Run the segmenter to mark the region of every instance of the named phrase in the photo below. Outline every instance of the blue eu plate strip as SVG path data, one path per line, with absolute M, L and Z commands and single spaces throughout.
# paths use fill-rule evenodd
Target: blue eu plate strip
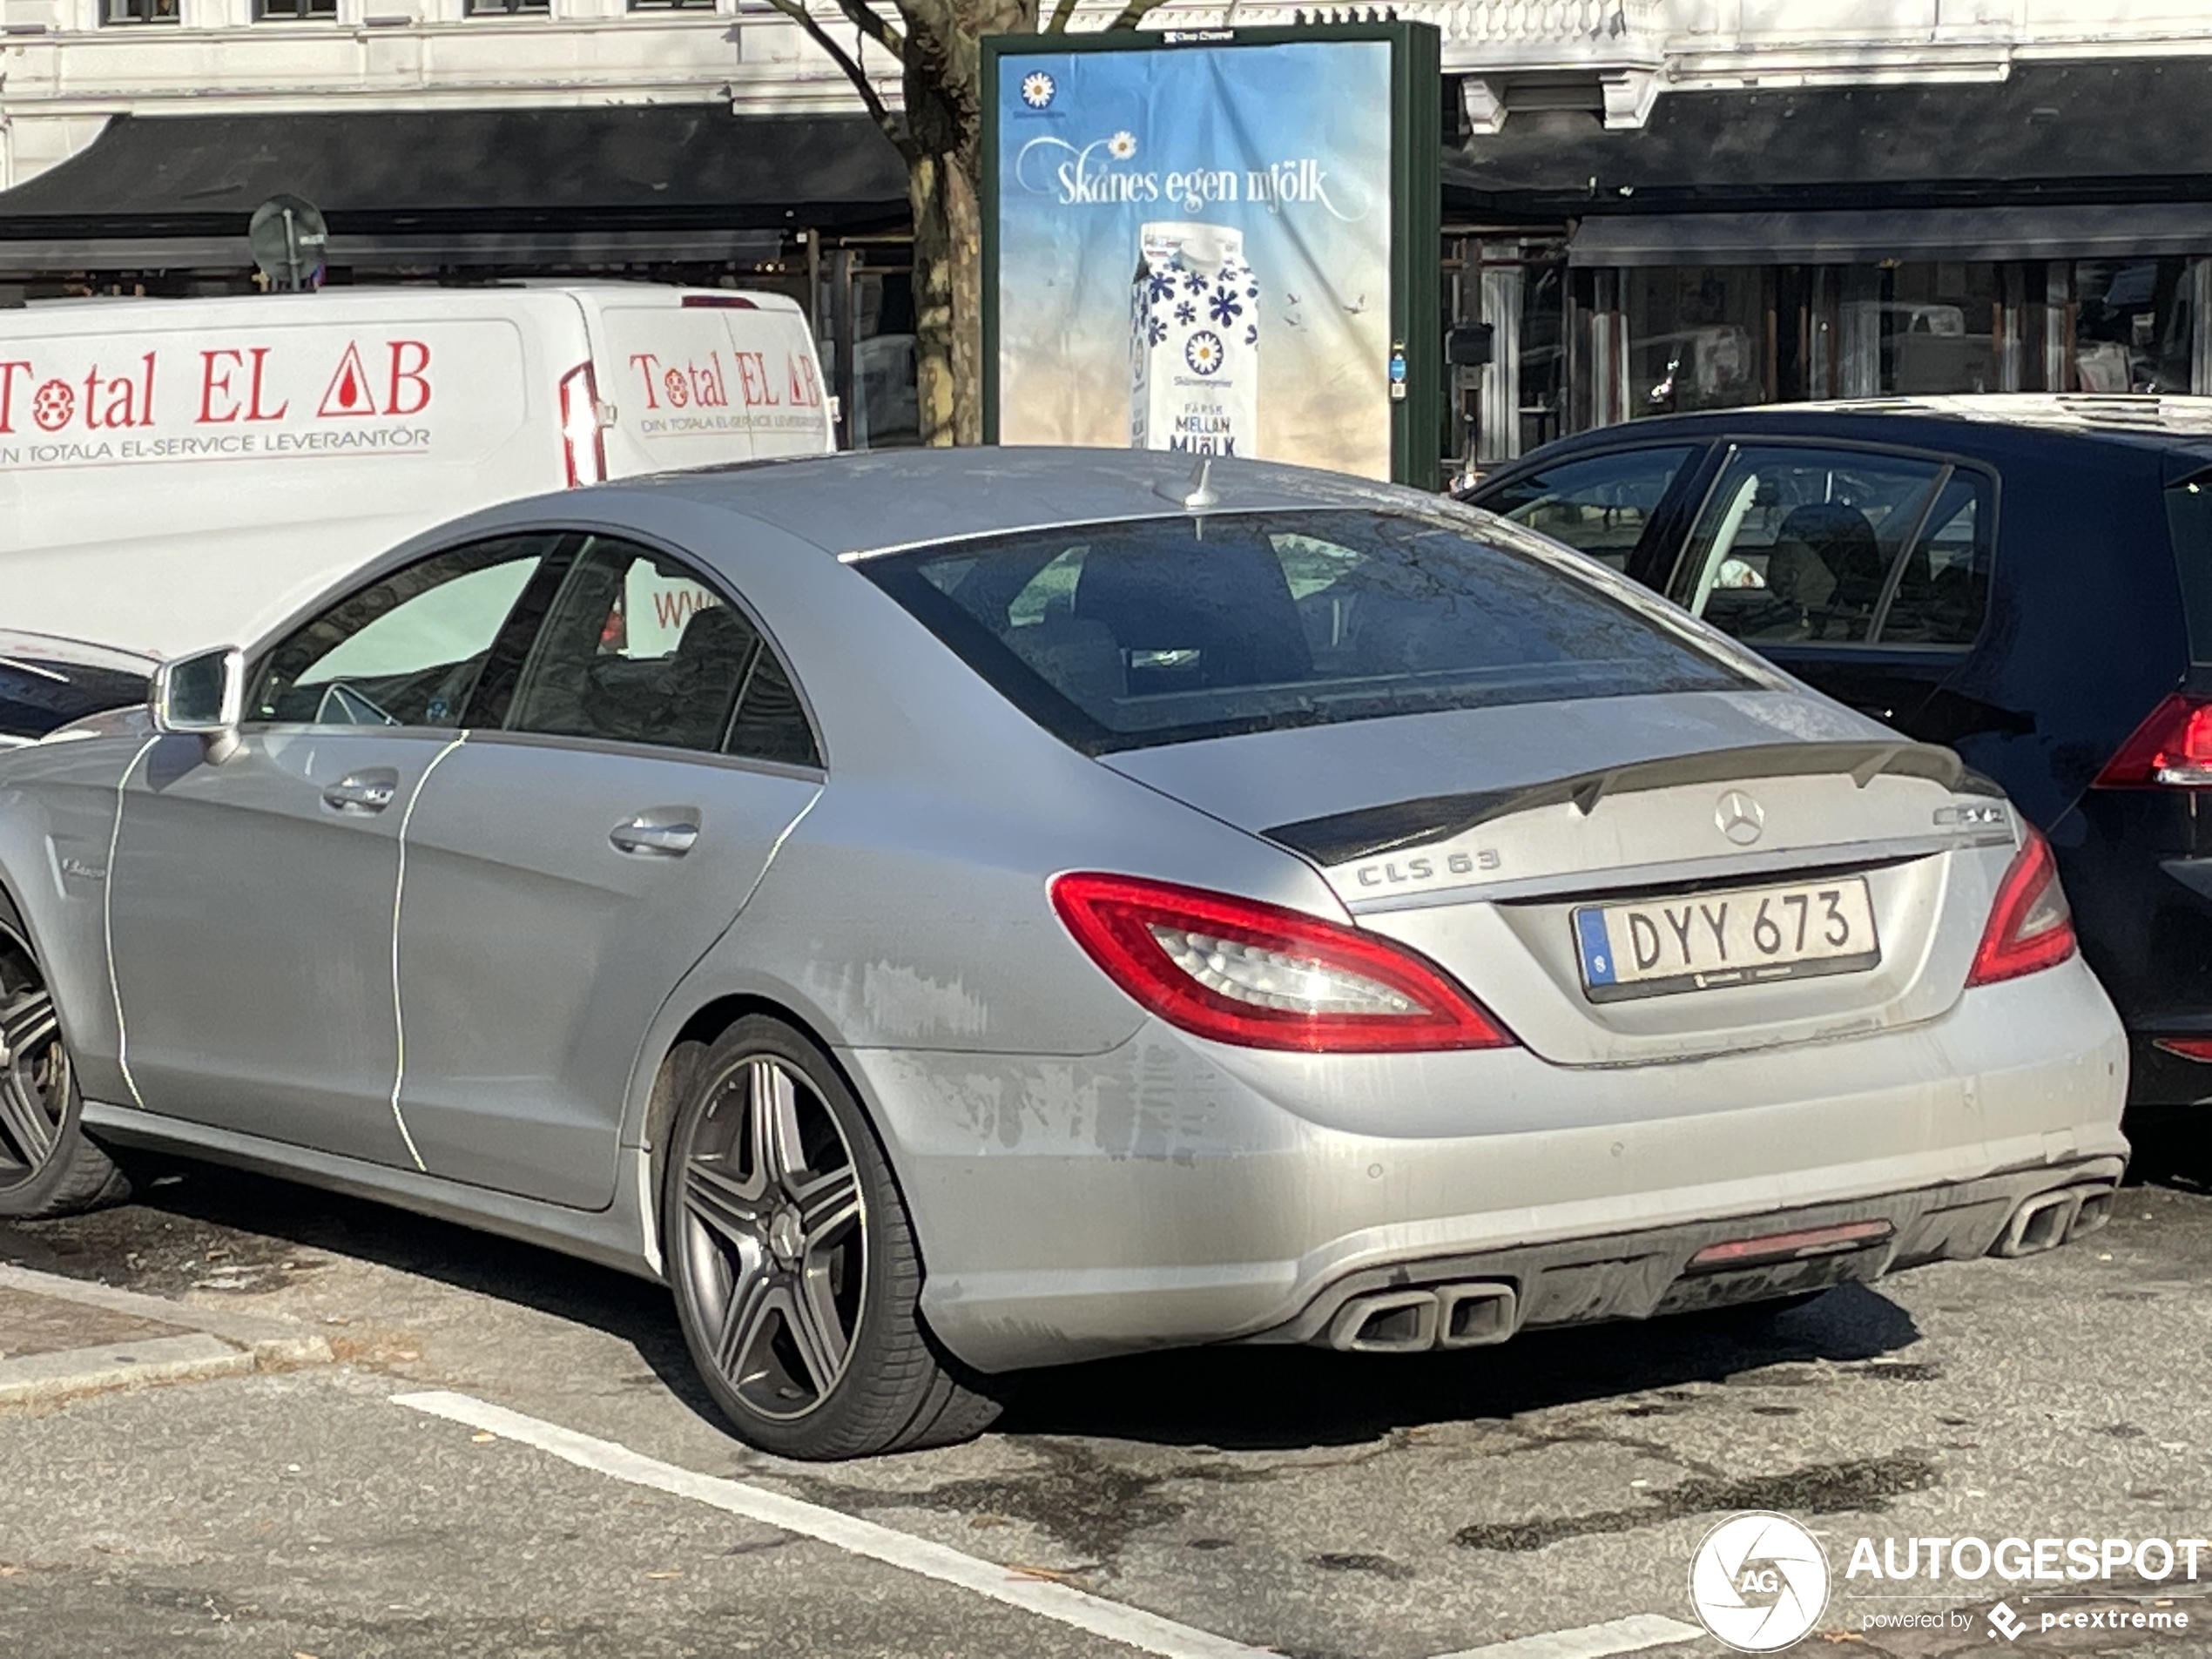
M 1575 910 L 1574 917 L 1586 983 L 1593 986 L 1615 983 L 1616 974 L 1602 910 L 1593 907 Z

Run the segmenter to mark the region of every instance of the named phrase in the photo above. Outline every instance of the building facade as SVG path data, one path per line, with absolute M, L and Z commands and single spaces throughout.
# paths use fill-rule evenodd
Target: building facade
M 2212 0 L 1411 0 L 1395 10 L 1440 28 L 1450 118 L 1443 144 L 1447 320 L 1488 327 L 1491 362 L 1458 370 L 1440 453 L 1478 468 L 1568 431 L 1656 412 L 1783 399 L 1988 389 L 2212 390 Z M 811 306 L 857 442 L 899 442 L 913 435 L 901 172 L 836 67 L 765 0 L 0 0 L 0 300 L 66 292 L 227 290 L 252 281 L 243 226 L 256 204 L 282 190 L 316 200 L 330 215 L 334 280 L 466 280 L 615 273 L 783 286 Z M 1152 25 L 1286 24 L 1314 14 L 1289 4 L 1170 0 Z M 895 101 L 895 66 L 867 59 Z

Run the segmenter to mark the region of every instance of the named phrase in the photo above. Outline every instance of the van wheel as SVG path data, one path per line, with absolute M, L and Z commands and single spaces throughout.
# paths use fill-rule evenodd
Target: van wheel
M 671 1126 L 662 1177 L 663 1251 L 688 1348 L 709 1391 L 745 1441 L 782 1457 L 831 1460 L 971 1439 L 998 1416 L 1001 1400 L 935 1344 L 918 1314 L 922 1268 L 904 1201 L 871 1126 L 837 1069 L 801 1035 L 779 1021 L 756 1015 L 735 1022 L 698 1061 Z
M 50 989 L 16 909 L 0 895 L 0 1219 L 39 1219 L 69 1214 L 122 1200 L 129 1195 L 129 1182 L 105 1152 L 84 1136 L 81 1123 L 82 1101 Z

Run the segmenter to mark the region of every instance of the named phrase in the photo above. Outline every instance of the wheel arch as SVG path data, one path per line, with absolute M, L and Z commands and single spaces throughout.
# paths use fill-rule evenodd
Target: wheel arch
M 635 1149 L 644 1167 L 649 1209 L 644 1217 L 658 1247 L 662 1151 L 668 1127 L 683 1099 L 698 1055 L 740 1019 L 753 1015 L 770 1016 L 792 1028 L 814 1047 L 850 1089 L 887 1155 L 892 1156 L 878 1111 L 852 1070 L 840 1061 L 821 1023 L 786 1001 L 759 991 L 730 991 L 711 995 L 682 1017 L 673 1031 L 658 1038 L 649 1037 L 641 1056 L 641 1074 L 651 1066 L 631 1133 L 624 1138 Z M 668 1021 L 666 1014 L 656 1025 L 664 1032 Z

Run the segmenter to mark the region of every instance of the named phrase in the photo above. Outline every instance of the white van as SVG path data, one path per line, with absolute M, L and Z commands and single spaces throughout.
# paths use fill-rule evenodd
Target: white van
M 74 637 L 165 654 L 251 638 L 370 556 L 436 523 L 508 498 L 618 476 L 834 448 L 833 417 L 807 321 L 791 300 L 769 294 L 606 284 L 573 287 L 350 289 L 232 299 L 75 300 L 0 311 L 0 627 Z

